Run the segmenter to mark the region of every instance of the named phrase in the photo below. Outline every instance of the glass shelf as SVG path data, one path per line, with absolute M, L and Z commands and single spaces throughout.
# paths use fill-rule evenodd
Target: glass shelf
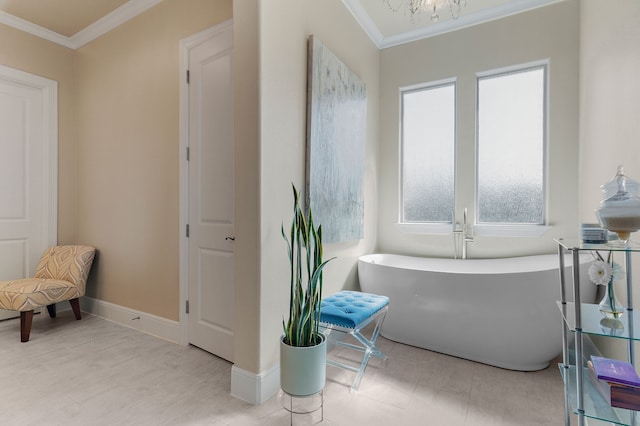
M 620 425 L 632 425 L 632 419 L 637 415 L 635 411 L 614 407 L 608 403 L 592 381 L 587 370 L 583 369 L 583 388 L 584 416 Z M 564 366 L 564 364 L 558 364 L 567 392 L 568 397 L 572 404 L 573 411 L 577 414 L 574 404 L 577 400 L 576 377 L 576 366 Z
M 604 318 L 597 305 L 593 304 L 581 303 L 581 312 L 582 332 L 586 334 L 621 338 L 640 341 L 640 315 L 634 311 L 627 310 L 617 319 Z M 568 302 L 564 305 L 558 300 L 557 304 L 569 329 L 575 332 L 575 308 L 573 302 Z
M 584 243 L 577 239 L 556 239 L 555 242 L 556 242 L 567 250 L 574 251 L 574 250 L 585 251 L 590 251 L 594 250 L 607 251 L 634 252 L 640 252 L 640 243 L 630 240 L 626 246 L 620 246 L 618 241 L 614 240 L 604 244 L 590 244 Z
M 634 357 L 634 341 L 640 341 L 640 313 L 634 312 L 632 302 L 618 319 L 606 318 L 597 304 L 565 302 L 557 301 L 564 322 L 563 333 L 563 354 L 565 360 L 570 359 L 568 340 L 568 331 L 575 332 L 575 354 L 573 360 L 579 367 L 559 364 L 565 387 L 565 426 L 570 425 L 569 412 L 571 406 L 578 417 L 578 425 L 585 426 L 585 417 L 602 420 L 606 422 L 623 425 L 637 425 L 637 411 L 611 407 L 589 376 L 583 351 L 584 335 L 593 335 L 623 339 L 627 341 L 628 360 L 633 363 Z M 557 239 L 560 256 L 570 252 L 576 257 L 581 251 L 621 252 L 625 254 L 625 260 L 627 296 L 632 301 L 631 263 L 631 252 L 640 252 L 640 243 L 633 241 L 624 246 L 619 241 L 613 241 L 603 244 L 586 244 L 577 239 Z M 561 296 L 564 300 L 566 287 L 569 282 L 565 278 L 565 273 L 560 273 Z M 573 274 L 570 287 L 576 292 L 576 286 L 580 285 L 576 274 Z M 576 328 L 576 318 L 579 314 L 581 328 Z M 581 399 L 577 391 L 578 387 L 582 389 Z M 559 264 L 564 266 L 563 257 L 560 257 Z

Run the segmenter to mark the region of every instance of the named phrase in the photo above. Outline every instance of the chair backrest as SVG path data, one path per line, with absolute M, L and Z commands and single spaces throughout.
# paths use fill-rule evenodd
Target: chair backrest
M 84 294 L 85 285 L 95 254 L 95 248 L 89 246 L 73 245 L 65 246 L 54 246 L 47 249 L 41 258 L 35 274 L 35 278 L 54 279 L 68 281 L 73 283 L 82 289 L 82 294 Z

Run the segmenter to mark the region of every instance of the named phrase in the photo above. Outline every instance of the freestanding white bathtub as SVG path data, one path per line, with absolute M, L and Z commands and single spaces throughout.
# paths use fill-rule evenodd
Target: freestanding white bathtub
M 497 259 L 468 259 L 464 260 L 425 258 L 386 254 L 374 254 L 359 257 L 358 270 L 361 291 L 390 297 L 389 309 L 380 333 L 390 340 L 512 370 L 532 371 L 546 368 L 551 360 L 562 351 L 562 330 L 561 315 L 556 303 L 560 298 L 558 255 L 542 255 Z M 588 253 L 580 259 L 581 297 L 585 302 L 594 302 L 596 286 L 589 281 L 587 270 L 592 258 Z M 571 257 L 567 256 L 565 263 L 567 277 L 571 277 Z M 573 300 L 572 290 L 567 288 L 567 299 Z

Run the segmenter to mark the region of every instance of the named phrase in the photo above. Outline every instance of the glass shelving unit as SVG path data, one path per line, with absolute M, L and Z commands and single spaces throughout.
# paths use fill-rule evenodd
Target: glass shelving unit
M 630 425 L 632 421 L 632 411 L 613 407 L 607 402 L 599 391 L 592 385 L 587 371 L 583 369 L 583 381 L 585 385 L 583 392 L 583 417 L 592 418 L 614 424 L 623 425 Z M 561 364 L 559 366 L 565 387 L 566 395 L 570 401 L 577 401 L 578 396 L 576 383 L 577 379 L 576 374 L 577 368 L 573 365 L 566 367 Z
M 594 335 L 623 339 L 627 342 L 628 361 L 634 363 L 634 341 L 639 340 L 640 320 L 639 315 L 634 315 L 633 304 L 631 254 L 640 251 L 640 246 L 632 245 L 624 247 L 613 244 L 585 244 L 577 240 L 557 239 L 560 269 L 561 300 L 557 303 L 563 317 L 563 362 L 559 366 L 565 387 L 565 425 L 570 426 L 570 406 L 577 416 L 579 425 L 585 426 L 585 418 L 591 418 L 615 424 L 637 426 L 636 411 L 611 407 L 590 379 L 583 350 L 583 334 Z M 622 252 L 625 258 L 626 286 L 628 305 L 625 312 L 617 319 L 605 318 L 596 304 L 568 302 L 567 297 L 567 280 L 565 276 L 565 255 L 569 252 L 572 256 L 572 277 L 570 289 L 576 302 L 580 302 L 580 281 L 579 254 L 585 251 L 614 252 Z M 571 364 L 569 352 L 569 332 L 575 335 L 575 364 Z

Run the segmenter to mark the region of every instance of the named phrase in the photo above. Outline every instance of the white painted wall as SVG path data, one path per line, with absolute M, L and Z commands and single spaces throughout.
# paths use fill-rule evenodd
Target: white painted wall
M 408 44 L 383 50 L 381 54 L 381 96 L 380 109 L 379 194 L 378 251 L 444 257 L 453 257 L 453 240 L 451 236 L 403 234 L 397 227 L 399 190 L 399 87 L 456 77 L 458 81 L 457 171 L 458 191 L 456 195 L 456 217 L 461 218 L 464 207 L 468 207 L 471 218 L 473 214 L 475 163 L 475 92 L 477 72 L 542 60 L 549 58 L 550 84 L 548 136 L 549 208 L 549 221 L 552 229 L 539 238 L 476 237 L 475 242 L 469 245 L 469 257 L 495 257 L 556 252 L 554 238 L 577 234 L 578 119 L 579 2 L 570 0 L 528 12 Z
M 365 82 L 367 89 L 367 119 L 365 181 L 365 236 L 364 240 L 329 245 L 325 245 L 325 258 L 337 256 L 324 271 L 324 291 L 327 295 L 343 289 L 356 287 L 356 257 L 373 250 L 376 230 L 376 208 L 375 164 L 377 143 L 378 93 L 378 51 L 344 6 L 340 0 L 321 1 L 309 0 L 279 0 L 269 2 L 269 7 L 262 8 L 261 21 L 261 184 L 261 245 L 263 249 L 261 260 L 261 370 L 272 366 L 279 358 L 278 339 L 282 332 L 282 317 L 288 313 L 289 270 L 285 244 L 280 233 L 282 222 L 288 227 L 292 217 L 291 182 L 300 189 L 304 188 L 305 166 L 307 88 L 307 37 L 312 34 L 316 37 Z
M 625 165 L 625 173 L 636 180 L 640 180 L 640 24 L 640 3 L 636 0 L 618 0 L 613 7 L 604 7 L 603 2 L 596 0 L 581 0 L 580 20 L 581 53 L 580 58 L 580 151 L 579 192 L 580 222 L 596 222 L 594 210 L 598 208 L 602 198 L 599 186 L 615 175 L 617 164 Z M 596 343 L 606 356 L 625 357 L 624 346 L 612 339 L 597 339 Z M 640 254 L 635 254 L 633 265 L 636 278 L 640 269 Z M 640 286 L 637 277 L 634 281 L 634 294 L 639 294 Z M 625 300 L 623 289 L 622 284 L 617 289 L 621 300 Z M 640 236 L 636 233 L 630 238 L 640 240 Z M 639 302 L 635 300 L 636 309 Z
M 356 285 L 356 256 L 376 250 L 451 256 L 451 238 L 403 235 L 396 228 L 398 191 L 398 90 L 400 86 L 458 75 L 461 90 L 474 90 L 474 72 L 550 57 L 551 78 L 550 127 L 551 231 L 539 239 L 478 238 L 470 248 L 471 254 L 484 257 L 555 251 L 554 237 L 576 236 L 579 221 L 594 221 L 592 213 L 600 200 L 599 185 L 611 177 L 622 158 L 630 175 L 640 179 L 639 133 L 640 100 L 640 26 L 640 1 L 620 0 L 608 11 L 599 0 L 569 0 L 527 13 L 399 47 L 378 52 L 339 0 L 271 0 L 267 8 L 258 0 L 234 1 L 236 120 L 237 215 L 236 250 L 243 263 L 236 267 L 236 367 L 256 375 L 271 371 L 277 364 L 281 320 L 287 309 L 287 261 L 279 230 L 281 222 L 290 220 L 290 182 L 302 187 L 304 176 L 306 89 L 306 38 L 314 34 L 366 82 L 369 97 L 367 133 L 365 240 L 326 247 L 326 255 L 340 257 L 326 272 L 327 292 Z M 459 127 L 460 150 L 473 151 L 474 124 Z M 473 174 L 473 159 L 459 165 L 460 179 L 469 179 Z M 473 104 L 463 104 L 458 114 L 473 123 Z
M 379 105 L 379 52 L 340 0 L 270 0 L 267 5 L 257 0 L 234 1 L 234 53 L 236 58 L 234 76 L 236 124 L 236 257 L 243 260 L 236 265 L 235 366 L 238 373 L 233 378 L 273 371 L 279 360 L 279 338 L 282 333 L 282 318 L 288 315 L 289 273 L 286 246 L 280 234 L 281 223 L 289 224 L 292 217 L 291 182 L 300 189 L 304 187 L 305 170 L 307 66 L 307 37 L 313 34 L 339 57 L 367 86 L 367 120 L 365 178 L 365 227 L 363 240 L 325 246 L 325 257 L 337 257 L 324 271 L 325 294 L 357 286 L 356 262 L 359 255 L 373 251 L 376 239 L 377 207 L 376 169 Z

